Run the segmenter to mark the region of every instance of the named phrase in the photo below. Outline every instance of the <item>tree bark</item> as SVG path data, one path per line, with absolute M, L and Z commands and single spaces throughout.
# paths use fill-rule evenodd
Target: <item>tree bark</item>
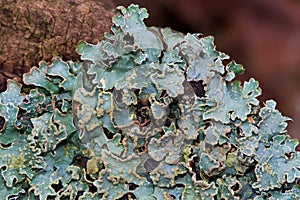
M 63 1 L 55 0 L 0 0 L 0 92 L 6 88 L 6 79 L 15 77 L 19 78 L 32 67 L 38 65 L 39 61 L 50 61 L 54 53 L 60 56 L 65 60 L 72 60 L 77 61 L 79 57 L 76 52 L 76 45 L 80 40 L 84 40 L 94 44 L 102 37 L 104 32 L 109 32 L 111 24 L 111 18 L 113 14 L 110 10 L 114 5 L 108 0 L 67 0 Z

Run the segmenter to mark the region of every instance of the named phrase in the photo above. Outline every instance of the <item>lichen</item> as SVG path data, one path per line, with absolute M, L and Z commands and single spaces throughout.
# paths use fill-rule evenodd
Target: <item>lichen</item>
M 14 80 L 9 81 L 7 90 L 0 94 L 0 187 L 3 197 L 7 199 L 170 199 L 300 199 L 300 190 L 297 182 L 300 177 L 300 158 L 295 149 L 299 141 L 291 139 L 286 130 L 288 118 L 281 115 L 273 100 L 268 100 L 262 108 L 257 98 L 261 93 L 257 80 L 251 79 L 242 83 L 235 78 L 244 71 L 242 66 L 233 61 L 225 66 L 222 61 L 230 57 L 217 51 L 211 36 L 203 37 L 198 34 L 182 34 L 167 28 L 147 27 L 142 21 L 149 16 L 145 9 L 133 4 L 129 8 L 121 7 L 113 19 L 112 33 L 108 33 L 96 44 L 80 43 L 76 49 L 81 57 L 81 62 L 64 61 L 56 56 L 51 63 L 41 62 L 39 67 L 33 67 L 23 78 L 23 84 L 19 84 Z

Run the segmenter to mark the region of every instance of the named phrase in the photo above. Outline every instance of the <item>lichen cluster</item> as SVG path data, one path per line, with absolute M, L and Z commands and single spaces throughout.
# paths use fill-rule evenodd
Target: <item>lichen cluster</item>
M 13 80 L 9 81 L 7 90 L 0 94 L 0 162 L 1 172 L 0 181 L 1 197 L 8 199 L 144 199 L 150 200 L 173 199 L 252 199 L 256 200 L 271 199 L 300 199 L 300 188 L 296 183 L 300 177 L 300 153 L 295 151 L 298 141 L 291 139 L 286 130 L 288 118 L 283 116 L 275 107 L 276 103 L 270 99 L 262 107 L 257 99 L 261 92 L 257 82 L 253 78 L 242 84 L 234 78 L 243 72 L 243 67 L 233 61 L 225 66 L 223 62 L 228 56 L 216 50 L 211 37 L 202 37 L 198 34 L 190 34 L 184 35 L 167 28 L 146 27 L 142 20 L 148 16 L 146 10 L 132 4 L 129 8 L 119 7 L 119 13 L 114 16 L 111 31 L 96 45 L 80 42 L 77 51 L 81 56 L 82 62 L 63 61 L 59 58 L 54 58 L 51 64 L 41 62 L 39 67 L 33 67 L 30 72 L 24 75 L 22 85 Z

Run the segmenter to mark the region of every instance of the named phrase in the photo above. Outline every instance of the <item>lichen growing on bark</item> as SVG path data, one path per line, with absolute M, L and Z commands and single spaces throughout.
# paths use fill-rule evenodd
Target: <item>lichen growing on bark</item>
M 146 10 L 136 5 L 132 5 L 127 8 L 119 7 L 119 11 L 113 18 L 111 33 L 106 33 L 102 40 L 95 44 L 81 42 L 76 49 L 81 56 L 82 62 L 64 61 L 56 56 L 51 63 L 40 62 L 39 67 L 34 67 L 23 76 L 24 85 L 12 80 L 8 81 L 7 91 L 0 93 L 0 187 L 3 196 L 7 199 L 133 199 L 219 199 L 251 199 L 255 200 L 268 199 L 300 199 L 300 188 L 297 182 L 300 177 L 300 153 L 295 150 L 298 141 L 290 138 L 286 130 L 288 118 L 283 116 L 276 108 L 276 102 L 270 99 L 262 107 L 257 99 L 261 92 L 258 82 L 252 79 L 241 84 L 235 77 L 243 72 L 242 66 L 230 61 L 225 67 L 222 61 L 230 57 L 216 50 L 212 36 L 202 37 L 198 34 L 182 34 L 167 28 L 146 27 L 142 20 L 148 16 Z

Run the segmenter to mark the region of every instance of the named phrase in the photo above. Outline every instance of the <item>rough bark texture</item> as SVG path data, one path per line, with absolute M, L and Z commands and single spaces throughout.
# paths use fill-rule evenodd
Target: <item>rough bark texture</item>
M 11 78 L 16 77 L 20 79 L 23 73 L 28 71 L 32 67 L 38 65 L 39 61 L 43 60 L 48 61 L 52 58 L 53 53 L 63 57 L 66 60 L 78 60 L 79 58 L 75 50 L 78 41 L 83 40 L 93 43 L 97 42 L 104 32 L 109 32 L 111 24 L 111 18 L 113 14 L 110 10 L 112 6 L 111 1 L 99 0 L 67 0 L 63 1 L 55 0 L 0 0 L 0 91 L 4 91 L 7 78 Z

